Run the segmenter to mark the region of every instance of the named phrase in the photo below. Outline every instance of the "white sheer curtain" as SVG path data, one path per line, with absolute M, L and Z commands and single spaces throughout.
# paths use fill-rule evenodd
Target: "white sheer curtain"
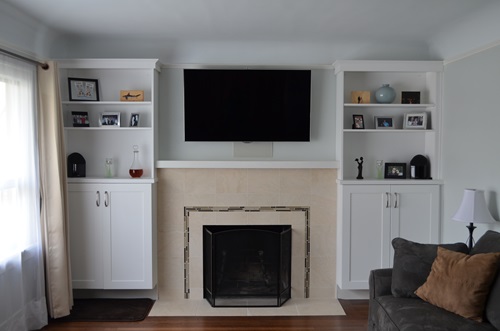
M 14 331 L 39 329 L 47 324 L 47 312 L 45 296 L 41 237 L 40 232 L 40 204 L 36 132 L 36 67 L 0 54 L 0 227 L 0 331 Z

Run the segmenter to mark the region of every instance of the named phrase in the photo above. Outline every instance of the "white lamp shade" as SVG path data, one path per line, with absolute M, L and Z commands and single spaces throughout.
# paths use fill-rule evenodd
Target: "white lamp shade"
M 491 215 L 489 210 L 487 207 L 483 191 L 472 189 L 465 189 L 462 201 L 460 207 L 452 218 L 453 220 L 458 221 L 472 223 L 494 223 L 495 221 Z

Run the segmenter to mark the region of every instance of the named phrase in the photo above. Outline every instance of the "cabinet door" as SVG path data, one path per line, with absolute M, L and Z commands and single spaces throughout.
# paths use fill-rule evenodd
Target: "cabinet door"
M 101 187 L 97 185 L 70 184 L 68 187 L 70 247 L 72 280 L 73 288 L 78 289 L 96 289 L 103 288 L 103 233 L 102 228 L 108 217 L 106 211 L 103 207 L 103 192 Z
M 440 189 L 439 185 L 392 185 L 391 189 L 393 197 L 391 212 L 391 238 L 400 237 L 413 241 L 423 243 L 438 243 L 439 239 L 439 218 L 440 210 L 439 206 L 440 196 Z M 394 251 L 391 244 L 391 256 L 390 261 L 392 265 Z
M 106 243 L 106 247 L 104 251 L 104 288 L 109 289 L 150 289 L 154 287 L 152 277 L 152 186 L 148 184 L 113 184 L 106 187 L 105 198 L 108 202 L 109 219 L 104 230 L 104 237 L 109 239 Z
M 342 202 L 342 229 L 340 257 L 341 263 L 340 288 L 345 289 L 368 289 L 368 278 L 370 270 L 388 266 L 390 233 L 390 186 L 386 185 L 343 185 Z

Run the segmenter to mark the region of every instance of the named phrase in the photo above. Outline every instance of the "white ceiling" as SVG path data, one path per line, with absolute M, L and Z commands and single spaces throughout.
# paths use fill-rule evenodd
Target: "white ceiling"
M 401 40 L 425 43 L 435 35 L 452 24 L 456 24 L 473 12 L 496 0 L 3 0 L 59 32 L 77 37 L 90 38 L 144 39 L 161 41 L 208 41 L 325 42 L 329 43 L 342 42 L 364 42 L 368 40 Z

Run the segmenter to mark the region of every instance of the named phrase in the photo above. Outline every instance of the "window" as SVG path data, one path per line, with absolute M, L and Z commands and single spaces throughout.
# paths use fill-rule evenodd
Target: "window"
M 39 226 L 39 198 L 37 164 L 35 94 L 35 69 L 32 65 L 4 60 L 0 64 L 0 221 L 0 264 L 13 255 L 23 251 L 38 241 L 37 230 Z

